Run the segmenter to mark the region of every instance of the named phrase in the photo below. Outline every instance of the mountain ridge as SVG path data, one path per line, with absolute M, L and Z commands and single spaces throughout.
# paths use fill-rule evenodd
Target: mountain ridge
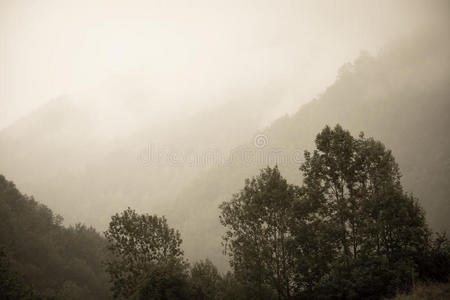
M 450 126 L 448 114 L 450 110 L 450 74 L 449 43 L 438 36 L 425 35 L 390 44 L 376 58 L 363 53 L 354 63 L 343 65 L 335 83 L 316 99 L 303 105 L 294 115 L 281 118 L 259 133 L 266 136 L 269 144 L 262 149 L 255 147 L 252 140 L 242 146 L 242 152 L 249 151 L 253 153 L 284 153 L 290 156 L 313 148 L 315 136 L 326 125 L 332 126 L 339 124 L 356 135 L 363 131 L 368 136 L 381 141 L 393 152 L 403 174 L 402 181 L 406 191 L 418 197 L 427 214 L 430 225 L 436 231 L 450 231 L 450 223 L 447 218 L 450 213 L 450 190 L 447 180 L 450 176 L 450 142 L 447 131 Z M 218 207 L 221 202 L 227 200 L 243 186 L 245 178 L 253 176 L 263 167 L 276 164 L 276 162 L 250 163 L 244 160 L 234 160 L 230 163 L 207 171 L 205 175 L 196 178 L 194 182 L 178 195 L 173 203 L 184 203 L 183 207 L 189 207 L 190 214 L 186 211 L 175 213 L 174 220 L 184 220 L 179 226 L 184 236 L 190 236 L 190 241 L 185 245 L 187 254 L 193 257 L 210 257 L 222 267 L 226 267 L 226 258 L 220 254 L 221 242 L 219 233 L 223 231 L 218 220 Z M 301 184 L 300 162 L 290 164 L 280 163 L 279 167 L 282 175 L 292 183 Z M 398 55 L 403 56 L 398 63 Z M 200 250 L 198 244 L 204 245 Z

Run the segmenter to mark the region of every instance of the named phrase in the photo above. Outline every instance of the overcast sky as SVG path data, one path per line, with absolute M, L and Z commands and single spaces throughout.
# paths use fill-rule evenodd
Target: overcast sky
M 408 0 L 340 1 L 211 1 L 128 0 L 124 1 L 104 0 L 0 0 L 0 129 L 55 97 L 104 89 L 151 92 L 165 97 L 152 97 L 150 101 L 161 101 L 160 105 L 180 108 L 203 105 L 230 89 L 259 89 L 273 85 L 280 89 L 280 113 L 295 110 L 300 102 L 310 100 L 333 81 L 340 65 L 356 58 L 362 49 L 374 54 L 388 41 L 399 36 L 408 35 L 427 25 L 442 8 L 436 2 Z M 195 97 L 200 94 L 212 96 Z

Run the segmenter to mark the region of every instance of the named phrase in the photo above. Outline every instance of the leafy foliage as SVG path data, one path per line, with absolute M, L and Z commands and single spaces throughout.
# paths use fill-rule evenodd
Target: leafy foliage
M 429 299 L 436 300 L 446 300 L 450 298 L 450 283 L 421 283 L 412 290 L 414 291 L 407 293 L 402 293 L 391 299 L 394 300 L 431 300 Z
M 188 273 L 187 272 L 186 267 L 183 263 L 176 259 L 172 258 L 166 261 L 153 264 L 148 268 L 143 284 L 138 289 L 137 296 L 136 298 L 140 300 L 149 300 L 166 299 L 170 300 L 193 299 L 199 299 L 197 298 L 190 298 L 191 293 L 189 283 Z
M 449 278 L 450 272 L 450 242 L 447 238 L 445 234 L 436 233 L 435 238 L 430 240 L 426 253 L 420 257 L 418 257 L 419 265 L 419 271 L 420 279 L 426 281 L 447 282 Z
M 177 266 L 178 269 L 183 270 L 185 263 L 183 260 L 183 252 L 180 247 L 182 241 L 179 232 L 169 227 L 165 218 L 146 214 L 140 215 L 133 210 L 129 208 L 120 214 L 114 215 L 105 234 L 108 244 L 108 248 L 111 254 L 111 258 L 106 263 L 108 272 L 113 284 L 113 290 L 115 298 L 128 298 L 134 295 L 139 288 L 148 280 L 148 276 L 155 276 L 153 272 L 163 272 L 163 270 L 170 270 L 170 272 L 165 274 L 172 274 L 173 266 Z M 150 293 L 148 289 L 152 285 L 146 284 L 146 294 Z M 158 289 L 162 288 L 158 285 Z
M 17 273 L 11 270 L 10 263 L 3 249 L 0 249 L 0 299 L 10 300 L 21 299 L 27 300 L 38 299 L 38 297 L 32 289 L 24 283 Z
M 277 167 L 263 169 L 258 177 L 246 181 L 244 188 L 229 201 L 222 203 L 220 221 L 228 229 L 223 237 L 226 252 L 230 255 L 230 262 L 238 281 L 248 290 L 247 299 L 270 299 L 276 297 L 283 299 L 299 298 L 304 299 L 378 299 L 383 296 L 393 296 L 397 290 L 409 290 L 418 279 L 447 281 L 450 273 L 449 262 L 450 256 L 448 240 L 443 235 L 433 239 L 426 224 L 423 211 L 414 197 L 404 193 L 401 185 L 399 168 L 392 154 L 382 143 L 360 135 L 357 139 L 338 125 L 333 129 L 327 126 L 316 137 L 316 150 L 312 153 L 305 151 L 305 161 L 300 168 L 304 177 L 303 185 L 298 188 L 288 184 L 281 176 Z
M 289 214 L 293 206 L 295 191 L 294 187 L 288 184 L 281 176 L 277 167 L 273 168 L 267 168 L 262 171 L 259 177 L 247 180 L 244 189 L 229 202 L 224 202 L 221 206 L 222 213 L 220 217 L 222 224 L 229 229 L 224 235 L 225 247 L 231 257 L 231 264 L 237 276 L 248 281 L 249 286 L 256 297 L 262 299 L 267 296 L 269 287 L 273 288 L 284 297 L 289 297 L 291 293 L 291 281 L 295 275 L 292 267 L 293 257 L 288 248 L 288 243 L 291 237 L 288 227 Z
M 302 226 L 307 226 L 310 222 L 320 224 L 328 239 L 326 253 L 330 254 L 324 263 L 333 267 L 319 275 L 319 280 L 313 281 L 309 290 L 317 288 L 348 299 L 365 298 L 375 295 L 392 295 L 396 289 L 407 289 L 413 284 L 418 258 L 425 254 L 429 237 L 429 231 L 426 225 L 423 212 L 415 199 L 403 193 L 400 181 L 399 169 L 390 151 L 386 150 L 382 143 L 366 138 L 362 135 L 356 139 L 338 125 L 333 129 L 326 127 L 316 138 L 317 149 L 313 153 L 305 152 L 305 162 L 301 167 L 304 177 L 299 210 L 307 208 L 307 214 Z M 312 250 L 307 257 L 309 261 L 316 261 L 315 256 L 316 249 L 303 249 L 304 237 L 300 237 L 295 248 L 305 254 Z M 314 240 L 318 236 L 312 235 L 308 238 Z
M 61 225 L 62 218 L 54 213 L 47 207 L 37 202 L 31 197 L 21 194 L 12 182 L 7 181 L 4 176 L 0 175 L 0 243 L 8 257 L 8 267 L 14 275 L 16 272 L 19 279 L 23 275 L 23 285 L 32 288 L 35 293 L 55 297 L 62 297 L 66 299 L 105 299 L 109 297 L 107 278 L 100 261 L 104 258 L 105 240 L 93 229 L 80 224 L 66 228 Z
M 217 269 L 212 262 L 208 259 L 205 260 L 197 262 L 193 265 L 190 271 L 190 279 L 192 287 L 192 293 L 194 298 L 200 300 L 205 299 L 218 299 L 218 291 L 220 288 L 220 283 L 222 279 Z

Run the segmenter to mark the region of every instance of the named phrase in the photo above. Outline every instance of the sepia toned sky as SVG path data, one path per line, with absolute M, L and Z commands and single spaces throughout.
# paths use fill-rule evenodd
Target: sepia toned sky
M 448 12 L 448 1 L 388 0 L 366 1 L 357 0 L 335 1 L 213 1 L 125 0 L 0 0 L 0 130 L 55 97 L 105 89 L 125 95 L 137 91 L 154 95 L 147 100 L 182 113 L 186 107 L 194 108 L 212 104 L 229 90 L 256 90 L 272 86 L 281 92 L 274 113 L 283 114 L 297 108 L 300 102 L 309 101 L 334 81 L 338 67 L 356 58 L 362 49 L 374 54 L 389 40 L 417 32 Z

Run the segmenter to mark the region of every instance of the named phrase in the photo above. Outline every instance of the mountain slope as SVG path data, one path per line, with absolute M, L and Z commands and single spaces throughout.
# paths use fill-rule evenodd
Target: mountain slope
M 218 207 L 221 202 L 228 199 L 243 186 L 244 178 L 256 175 L 259 169 L 267 165 L 278 164 L 283 175 L 292 183 L 301 184 L 301 176 L 298 169 L 303 150 L 312 148 L 316 134 L 327 124 L 333 126 L 338 123 L 355 134 L 362 132 L 383 142 L 393 153 L 403 174 L 402 183 L 406 190 L 418 197 L 427 214 L 427 219 L 434 230 L 449 230 L 450 198 L 450 138 L 448 132 L 450 125 L 450 43 L 437 34 L 426 34 L 394 43 L 382 50 L 376 58 L 363 53 L 354 63 L 343 66 L 335 83 L 316 99 L 302 106 L 296 114 L 279 119 L 261 133 L 268 144 L 261 149 L 255 146 L 252 141 L 235 150 L 231 155 L 232 159 L 222 166 L 213 169 L 200 176 L 173 201 L 184 209 L 173 212 L 175 220 L 183 220 L 179 226 L 185 236 L 189 237 L 185 244 L 187 255 L 196 259 L 207 256 L 212 258 L 222 266 L 226 265 L 225 258 L 221 255 L 220 236 L 222 229 L 218 221 Z
M 229 99 L 222 100 L 220 105 L 211 105 L 203 111 L 187 112 L 182 115 L 159 115 L 161 111 L 154 107 L 153 99 L 145 95 L 137 100 L 124 94 L 112 95 L 92 94 L 57 98 L 0 132 L 0 172 L 15 182 L 20 189 L 41 199 L 56 212 L 64 216 L 68 225 L 80 221 L 102 230 L 106 228 L 111 215 L 129 206 L 134 208 L 160 214 L 166 213 L 166 200 L 175 196 L 177 192 L 189 183 L 194 176 L 209 165 L 191 163 L 189 154 L 204 149 L 227 149 L 232 145 L 241 143 L 258 127 L 268 108 L 263 107 L 250 118 L 243 112 L 250 112 L 258 98 L 244 91 L 234 91 Z M 251 101 L 240 101 L 244 95 Z M 157 152 L 152 158 L 150 151 Z
M 51 296 L 60 296 L 66 299 L 105 299 L 110 298 L 108 278 L 103 268 L 102 263 L 106 255 L 106 241 L 93 229 L 80 224 L 72 227 L 64 227 L 60 224 L 62 219 L 45 206 L 37 202 L 32 198 L 20 193 L 12 182 L 6 180 L 4 176 L 0 174 L 0 248 L 5 251 L 10 262 L 12 271 L 17 272 L 23 276 L 26 283 L 44 294 Z

